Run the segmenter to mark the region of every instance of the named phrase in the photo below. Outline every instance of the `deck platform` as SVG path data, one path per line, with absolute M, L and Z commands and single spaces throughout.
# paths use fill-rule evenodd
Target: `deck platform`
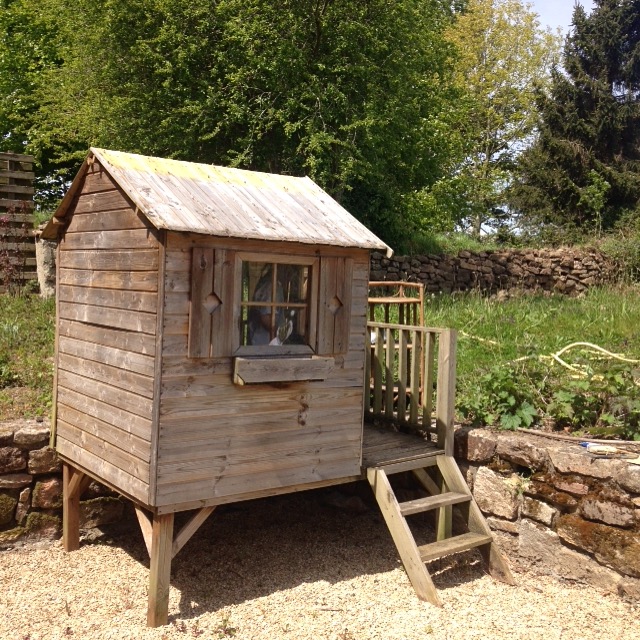
M 362 466 L 363 470 L 370 468 L 383 468 L 387 470 L 397 472 L 430 466 L 434 464 L 437 456 L 444 454 L 444 450 L 438 447 L 436 443 L 430 442 L 420 436 L 391 431 L 391 429 L 374 426 L 365 422 L 364 426 Z

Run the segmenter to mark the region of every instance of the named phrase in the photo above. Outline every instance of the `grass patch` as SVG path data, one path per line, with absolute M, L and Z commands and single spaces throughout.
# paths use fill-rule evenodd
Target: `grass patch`
M 35 295 L 0 295 L 0 420 L 43 415 L 49 412 L 51 405 L 53 374 L 53 360 L 55 328 L 55 299 L 44 300 Z
M 549 418 L 557 426 L 576 431 L 584 430 L 602 437 L 640 438 L 640 390 L 637 385 L 638 365 L 604 357 L 581 349 L 574 349 L 562 356 L 577 368 L 569 370 L 547 357 L 573 342 L 589 342 L 631 359 L 640 359 L 640 289 L 631 285 L 590 290 L 582 299 L 559 296 L 526 296 L 500 301 L 473 294 L 431 297 L 427 300 L 426 325 L 455 327 L 459 332 L 457 367 L 458 373 L 458 408 L 464 417 L 478 424 L 497 424 L 505 428 L 525 427 Z

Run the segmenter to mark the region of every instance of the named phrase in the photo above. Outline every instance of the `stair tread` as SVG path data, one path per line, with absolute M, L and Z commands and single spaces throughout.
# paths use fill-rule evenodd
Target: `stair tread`
M 493 540 L 491 535 L 470 532 L 418 547 L 422 561 L 426 562 L 455 553 L 464 551 L 486 544 L 491 543 Z
M 399 503 L 400 510 L 403 516 L 406 516 L 442 507 L 465 502 L 469 502 L 472 497 L 468 494 L 457 492 L 446 492 L 441 494 Z

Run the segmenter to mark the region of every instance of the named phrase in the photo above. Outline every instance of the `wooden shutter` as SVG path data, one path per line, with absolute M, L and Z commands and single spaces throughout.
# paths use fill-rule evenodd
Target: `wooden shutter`
M 322 257 L 320 263 L 319 301 L 318 307 L 319 311 L 317 333 L 318 339 L 317 354 L 322 355 L 342 354 L 348 352 L 351 311 L 351 293 L 353 281 L 353 262 L 352 258 Z
M 233 257 L 229 251 L 204 247 L 196 247 L 192 250 L 191 295 L 189 322 L 188 353 L 190 358 L 202 358 L 230 356 L 232 351 L 233 311 Z

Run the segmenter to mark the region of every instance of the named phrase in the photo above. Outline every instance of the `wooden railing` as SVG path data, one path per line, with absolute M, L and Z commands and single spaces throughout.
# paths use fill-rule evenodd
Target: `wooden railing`
M 456 330 L 373 322 L 369 322 L 368 327 L 372 345 L 367 349 L 366 378 L 369 382 L 369 392 L 365 394 L 365 412 L 370 419 L 394 423 L 409 430 L 424 432 L 435 435 L 438 445 L 449 455 L 453 455 L 453 433 L 456 363 Z
M 369 286 L 369 319 L 372 323 L 377 319 L 386 322 L 396 321 L 401 325 L 407 325 L 424 326 L 424 283 L 397 281 L 370 281 Z

